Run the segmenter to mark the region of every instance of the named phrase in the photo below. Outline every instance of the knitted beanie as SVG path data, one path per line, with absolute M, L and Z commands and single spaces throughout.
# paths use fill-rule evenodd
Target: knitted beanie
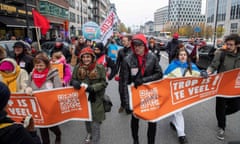
M 13 71 L 14 69 L 14 65 L 9 61 L 2 61 L 4 62 L 0 63 L 0 71 Z
M 0 111 L 2 111 L 5 107 L 6 106 L 8 101 L 10 97 L 10 90 L 9 89 L 4 83 L 0 82 Z

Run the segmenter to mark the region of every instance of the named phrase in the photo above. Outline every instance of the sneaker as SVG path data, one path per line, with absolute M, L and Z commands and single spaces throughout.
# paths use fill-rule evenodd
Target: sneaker
M 188 144 L 188 142 L 186 136 L 181 136 L 177 139 L 179 139 L 179 143 L 182 144 Z
M 90 144 L 92 138 L 90 133 L 88 133 L 85 139 L 85 144 Z
M 122 108 L 121 106 L 118 110 L 118 113 L 122 113 L 124 110 L 123 106 Z
M 225 131 L 221 128 L 219 128 L 217 132 L 217 138 L 220 140 L 224 140 L 224 135 Z
M 176 131 L 176 129 L 175 125 L 171 122 L 170 121 L 170 126 L 172 130 Z

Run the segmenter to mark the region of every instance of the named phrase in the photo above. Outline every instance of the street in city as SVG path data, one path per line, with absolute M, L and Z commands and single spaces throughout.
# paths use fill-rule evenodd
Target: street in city
M 216 138 L 216 134 L 217 126 L 216 128 L 215 107 L 215 98 L 210 100 L 202 103 L 187 109 L 183 112 L 185 119 L 185 130 L 189 143 L 190 144 L 228 144 L 229 141 L 240 141 L 240 111 L 236 114 L 227 117 L 227 121 L 226 136 L 224 141 L 221 141 Z M 124 113 L 118 113 L 119 103 L 118 84 L 116 81 L 112 80 L 109 84 L 106 92 L 111 98 L 113 102 L 113 108 L 111 112 L 106 114 L 106 120 L 102 123 L 101 130 L 101 144 L 133 144 L 130 129 L 130 122 L 131 116 Z M 85 127 L 84 122 L 80 121 L 72 121 L 63 124 L 60 126 L 62 131 L 62 140 L 63 144 L 84 144 L 84 139 L 86 135 Z M 178 144 L 177 134 L 169 127 L 170 116 L 158 122 L 156 140 L 156 144 Z M 141 144 L 147 144 L 147 123 L 142 120 L 140 122 L 139 136 Z M 165 69 L 167 64 L 166 53 L 162 52 L 161 66 Z M 53 142 L 54 136 L 51 132 L 51 138 Z

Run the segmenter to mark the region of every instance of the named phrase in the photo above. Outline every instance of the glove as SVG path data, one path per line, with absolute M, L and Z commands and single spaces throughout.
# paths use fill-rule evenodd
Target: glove
M 137 90 L 137 87 L 143 84 L 143 80 L 141 78 L 137 78 L 134 83 L 134 86 Z
M 81 87 L 81 82 L 76 80 L 71 80 L 70 85 L 74 87 L 74 89 L 75 89 L 79 90 Z
M 204 78 L 208 78 L 208 74 L 207 71 L 203 70 L 200 71 L 200 76 Z
M 95 92 L 93 87 L 89 85 L 86 90 L 86 92 L 92 93 L 96 93 Z
M 96 101 L 95 92 L 93 88 L 94 87 L 88 86 L 86 90 L 86 92 L 90 93 L 89 94 L 88 99 L 91 103 L 94 103 Z
M 27 87 L 25 90 L 25 93 L 29 95 L 32 95 L 32 88 L 31 87 Z

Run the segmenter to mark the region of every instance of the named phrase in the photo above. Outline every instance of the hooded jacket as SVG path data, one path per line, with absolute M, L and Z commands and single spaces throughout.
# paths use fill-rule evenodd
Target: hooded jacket
M 8 73 L 2 72 L 0 72 L 0 81 L 1 81 L 7 84 L 10 89 L 11 92 L 24 92 L 24 90 L 27 86 L 27 82 L 29 78 L 28 75 L 27 71 L 25 69 L 21 69 L 20 66 L 18 66 L 15 60 L 10 58 L 7 58 L 3 59 L 0 63 L 0 64 L 5 61 L 7 61 L 13 64 L 14 68 L 13 72 Z
M 124 101 L 124 107 L 127 109 L 129 109 L 129 100 L 128 85 L 135 81 L 136 79 L 136 77 L 140 77 L 142 79 L 143 83 L 145 83 L 158 80 L 162 78 L 163 74 L 162 73 L 162 69 L 159 64 L 158 61 L 157 57 L 152 53 L 150 53 L 148 52 L 147 41 L 144 35 L 142 34 L 138 34 L 134 36 L 132 40 L 131 47 L 133 51 L 130 55 L 124 58 L 120 72 L 120 73 L 124 73 L 120 79 L 122 79 L 123 85 Z M 142 65 L 144 65 L 144 68 L 140 68 L 139 61 L 138 57 L 135 52 L 133 42 L 135 40 L 139 40 L 143 42 L 145 47 L 145 53 L 143 57 L 143 60 Z M 143 69 L 143 72 L 139 72 L 142 71 Z M 140 76 L 138 75 L 139 73 L 140 75 Z

